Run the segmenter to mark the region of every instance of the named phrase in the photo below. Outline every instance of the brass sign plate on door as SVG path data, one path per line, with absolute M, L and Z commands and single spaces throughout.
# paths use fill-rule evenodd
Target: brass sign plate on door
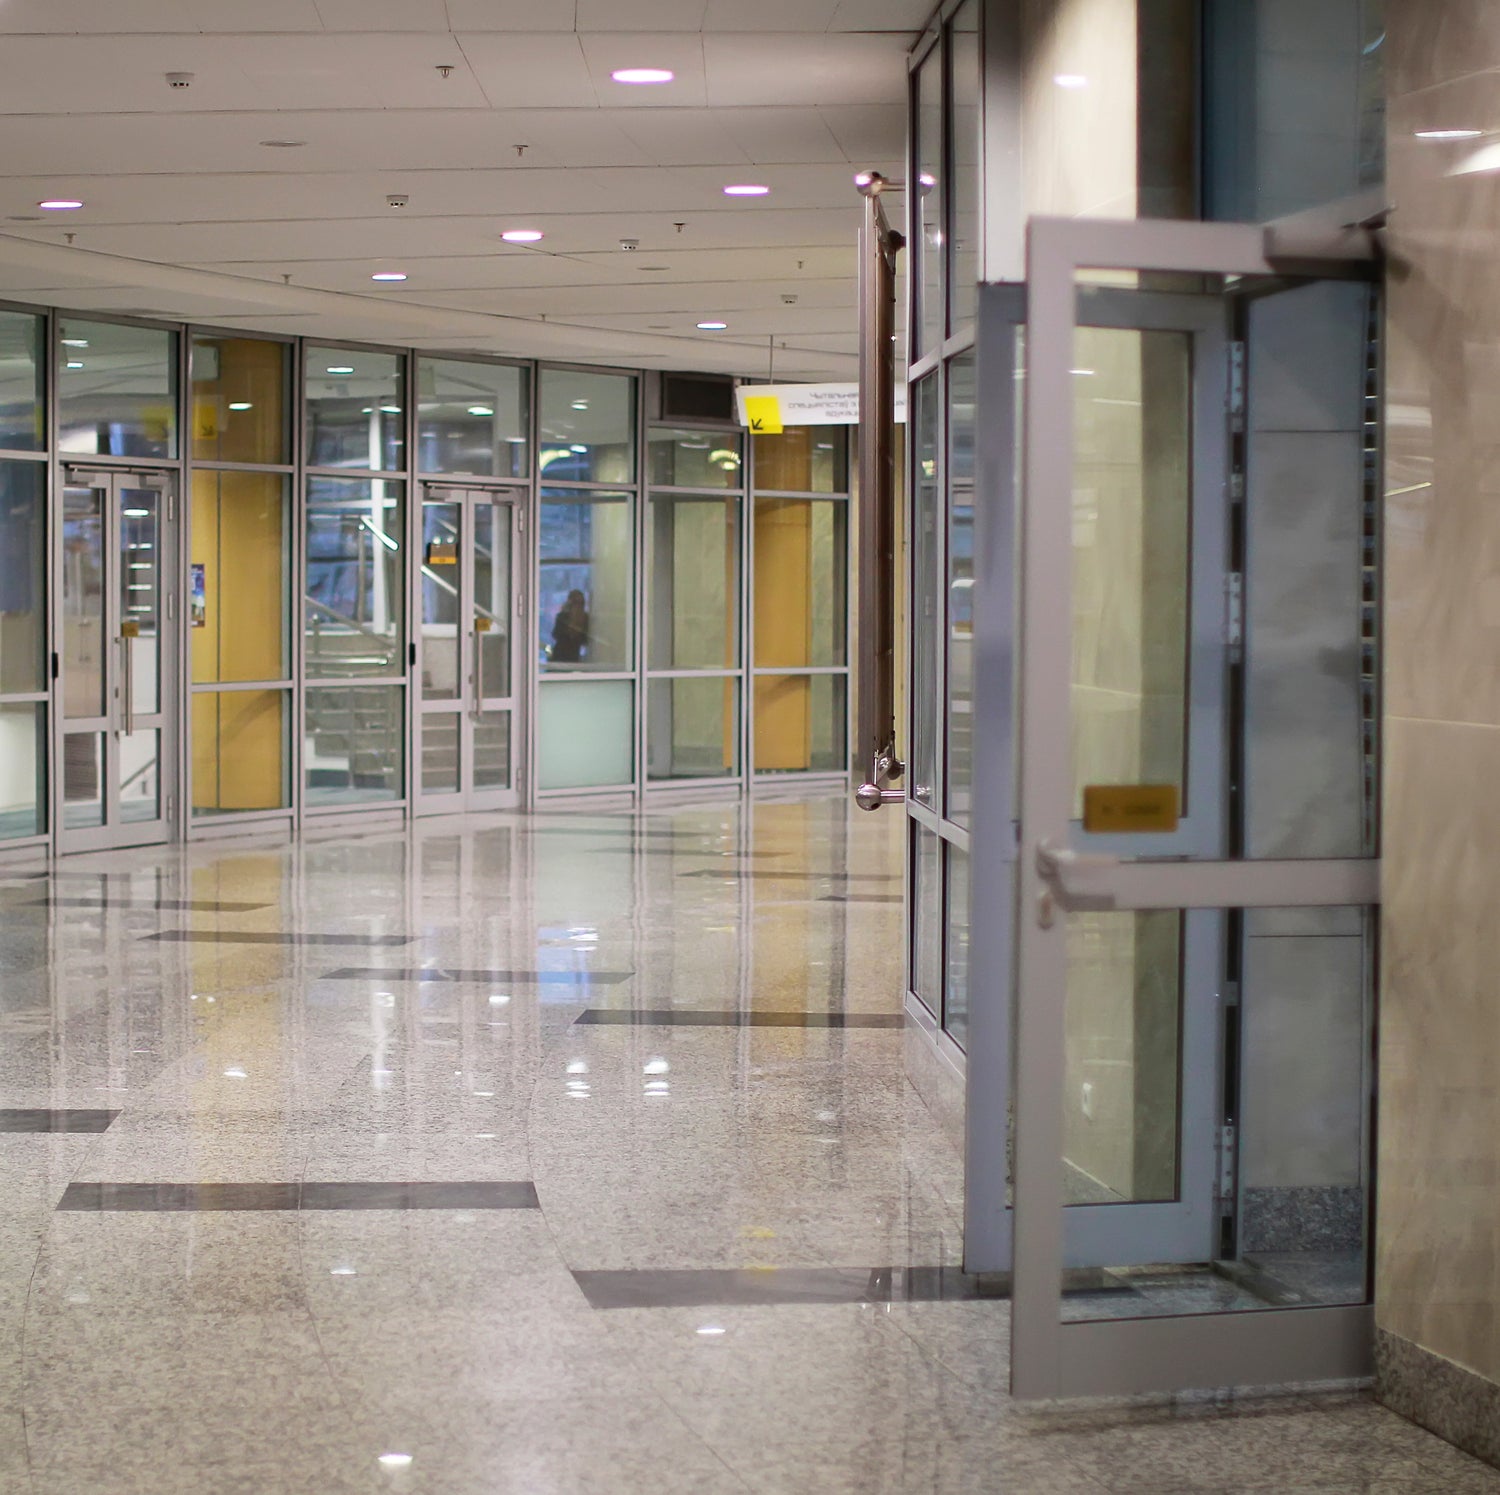
M 1177 786 L 1169 785 L 1089 785 L 1084 788 L 1083 827 L 1089 833 L 1171 832 L 1177 829 L 1180 817 Z
M 488 617 L 480 617 L 475 619 L 474 628 L 476 633 L 486 633 L 492 630 L 493 624 L 493 620 Z
M 458 561 L 458 547 L 456 542 L 430 542 L 427 547 L 426 564 L 431 565 L 456 565 Z
M 125 621 L 121 623 L 121 638 L 135 638 L 140 636 L 140 627 L 138 622 L 134 621 Z

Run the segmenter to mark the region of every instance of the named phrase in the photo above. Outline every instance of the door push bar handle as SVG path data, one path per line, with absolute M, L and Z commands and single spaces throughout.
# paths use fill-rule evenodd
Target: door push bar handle
M 1106 854 L 1084 853 L 1044 841 L 1037 844 L 1035 854 L 1036 871 L 1048 886 L 1039 894 L 1037 916 L 1040 927 L 1051 928 L 1057 907 L 1068 910 L 1107 909 L 1114 906 L 1114 892 L 1100 882 L 1121 865 L 1118 857 Z

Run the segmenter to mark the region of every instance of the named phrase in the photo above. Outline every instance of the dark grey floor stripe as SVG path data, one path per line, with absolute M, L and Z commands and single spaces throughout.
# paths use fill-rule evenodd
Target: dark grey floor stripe
M 971 1275 L 951 1265 L 853 1268 L 817 1267 L 786 1268 L 573 1270 L 572 1275 L 592 1307 L 597 1309 L 752 1306 L 798 1304 L 864 1304 L 904 1302 L 1007 1300 L 1011 1295 L 1010 1273 Z M 1071 1299 L 1123 1299 L 1143 1296 L 1125 1281 L 1097 1268 L 1065 1272 L 1062 1296 Z
M 834 883 L 869 882 L 891 883 L 901 881 L 900 875 L 868 874 L 768 869 L 739 869 L 727 868 L 698 869 L 677 874 L 681 877 L 759 879 L 774 881 L 824 881 Z
M 172 899 L 140 900 L 121 898 L 58 897 L 54 896 L 27 902 L 20 907 L 52 907 L 173 911 L 195 911 L 225 913 L 242 913 L 262 910 L 274 906 L 270 903 L 200 900 L 176 900 Z
M 103 1133 L 120 1113 L 118 1109 L 0 1108 L 0 1133 Z
M 533 1183 L 525 1182 L 454 1181 L 440 1182 L 95 1183 L 70 1183 L 56 1208 L 67 1211 L 118 1212 L 408 1210 L 499 1210 L 540 1208 Z
M 899 894 L 834 894 L 823 896 L 819 901 L 850 903 L 898 904 L 904 903 L 904 896 Z
M 435 982 L 462 982 L 497 985 L 558 985 L 573 986 L 614 985 L 632 979 L 634 972 L 627 971 L 499 970 L 469 969 L 350 967 L 325 972 L 321 980 L 351 980 Z
M 580 1025 L 719 1027 L 772 1027 L 902 1029 L 906 1020 L 902 1013 L 865 1013 L 798 1011 L 746 1011 L 703 1009 L 588 1009 L 575 1020 Z
M 142 940 L 188 943 L 386 947 L 406 945 L 412 942 L 413 936 L 341 934 L 300 934 L 212 930 L 168 930 L 145 936 Z
M 911 1301 L 966 1301 L 1009 1297 L 1009 1279 L 971 1277 L 954 1268 L 935 1267 L 879 1268 L 804 1268 L 712 1269 L 575 1270 L 572 1275 L 592 1307 L 597 1309 L 872 1303 Z

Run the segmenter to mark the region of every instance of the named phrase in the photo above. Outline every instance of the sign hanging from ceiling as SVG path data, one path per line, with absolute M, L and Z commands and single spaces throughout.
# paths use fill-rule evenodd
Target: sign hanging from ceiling
M 857 425 L 859 420 L 859 392 L 857 382 L 848 383 L 739 386 L 736 393 L 740 424 L 757 434 L 777 434 L 787 427 L 839 425 Z M 899 384 L 895 393 L 895 419 L 898 424 L 905 421 L 905 388 Z

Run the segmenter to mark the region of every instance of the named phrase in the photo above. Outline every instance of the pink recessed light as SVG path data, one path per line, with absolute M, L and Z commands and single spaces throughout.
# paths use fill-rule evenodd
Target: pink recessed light
M 48 199 L 37 203 L 38 208 L 49 211 L 63 211 L 81 209 L 84 205 L 82 201 L 73 199 Z
M 671 70 L 656 68 L 623 68 L 612 71 L 611 78 L 618 83 L 639 85 L 662 84 L 673 82 L 675 75 Z
M 770 191 L 769 186 L 757 184 L 732 184 L 724 186 L 723 191 L 725 195 L 744 197 L 755 197 L 768 195 Z
M 541 240 L 544 236 L 541 231 L 530 229 L 514 229 L 505 231 L 500 235 L 504 241 L 514 243 L 533 243 Z
M 402 282 L 408 278 L 405 272 L 377 272 L 371 275 L 372 281 L 381 282 Z

